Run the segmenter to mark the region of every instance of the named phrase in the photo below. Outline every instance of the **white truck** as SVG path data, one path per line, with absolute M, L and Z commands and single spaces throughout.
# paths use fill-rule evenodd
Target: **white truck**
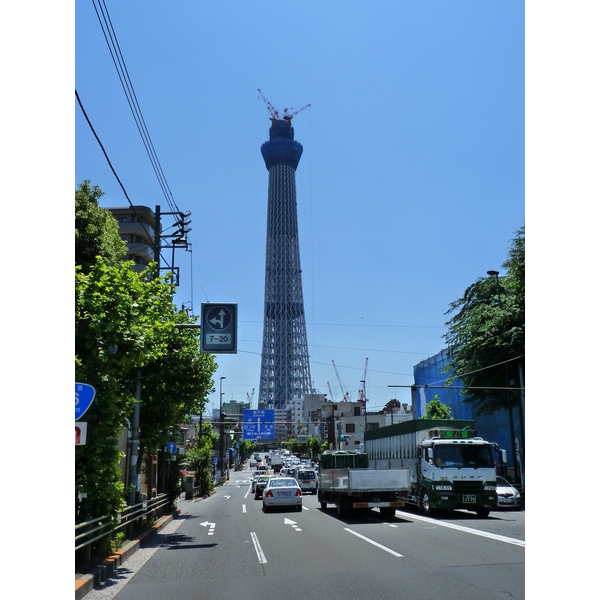
M 409 468 L 403 468 L 376 470 L 369 468 L 367 454 L 349 451 L 326 451 L 321 456 L 318 477 L 318 500 L 322 510 L 326 510 L 329 503 L 335 504 L 338 515 L 342 516 L 351 511 L 379 508 L 382 517 L 387 518 L 394 516 L 396 509 L 404 506 L 403 498 L 411 491 Z
M 283 465 L 283 457 L 280 451 L 276 450 L 270 452 L 270 464 L 271 470 L 275 473 L 279 473 Z
M 371 467 L 384 471 L 405 467 L 410 470 L 410 491 L 404 502 L 418 506 L 422 513 L 429 515 L 436 509 L 466 509 L 475 511 L 479 517 L 488 517 L 490 510 L 497 508 L 496 477 L 496 464 L 506 464 L 506 451 L 499 448 L 498 444 L 484 440 L 476 435 L 473 421 L 458 420 L 416 419 L 369 431 L 365 434 L 365 448 Z M 499 458 L 495 462 L 495 452 Z

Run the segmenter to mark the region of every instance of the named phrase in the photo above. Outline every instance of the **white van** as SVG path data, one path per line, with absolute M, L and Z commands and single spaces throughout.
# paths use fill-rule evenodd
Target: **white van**
M 313 494 L 317 494 L 317 475 L 314 469 L 306 467 L 301 467 L 296 469 L 295 474 L 295 478 L 298 482 L 303 493 L 304 492 L 309 492 Z

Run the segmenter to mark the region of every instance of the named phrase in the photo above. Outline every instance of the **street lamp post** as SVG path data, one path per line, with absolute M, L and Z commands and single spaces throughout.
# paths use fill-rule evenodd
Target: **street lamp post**
M 220 409 L 219 413 L 220 431 L 220 435 L 219 444 L 220 448 L 219 455 L 220 476 L 222 480 L 223 474 L 223 465 L 224 443 L 224 428 L 222 408 L 222 394 L 223 396 L 222 387 L 222 381 L 227 378 L 224 376 L 220 378 Z
M 515 436 L 512 407 L 512 400 L 509 388 L 509 383 L 507 366 L 505 362 L 505 375 L 507 399 L 510 431 L 513 462 L 514 476 L 517 477 L 517 473 L 520 477 L 521 475 L 517 466 Z M 498 297 L 499 308 L 502 309 L 500 290 L 499 285 L 499 272 L 495 270 L 488 270 L 487 274 L 496 278 L 496 289 Z

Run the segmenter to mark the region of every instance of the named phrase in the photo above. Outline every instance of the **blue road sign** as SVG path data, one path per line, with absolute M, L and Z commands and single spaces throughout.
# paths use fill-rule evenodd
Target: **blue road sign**
M 167 446 L 167 451 L 172 455 L 176 453 L 177 451 L 177 447 L 175 443 L 171 441 L 167 443 L 166 448 Z
M 260 439 L 275 439 L 274 409 L 268 409 L 266 410 L 244 410 L 243 423 L 243 439 L 249 439 L 253 440 Z
M 95 396 L 95 390 L 92 385 L 75 382 L 75 421 L 81 418 L 89 408 Z

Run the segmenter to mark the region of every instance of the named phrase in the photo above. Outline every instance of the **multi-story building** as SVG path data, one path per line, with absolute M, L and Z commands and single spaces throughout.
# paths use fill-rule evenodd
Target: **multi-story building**
M 128 249 L 126 259 L 134 262 L 134 268 L 135 272 L 141 272 L 148 267 L 149 263 L 155 261 L 155 255 L 154 248 L 156 232 L 156 221 L 154 212 L 148 207 L 139 205 L 132 207 L 118 207 L 108 208 L 119 224 L 119 236 L 127 243 Z

